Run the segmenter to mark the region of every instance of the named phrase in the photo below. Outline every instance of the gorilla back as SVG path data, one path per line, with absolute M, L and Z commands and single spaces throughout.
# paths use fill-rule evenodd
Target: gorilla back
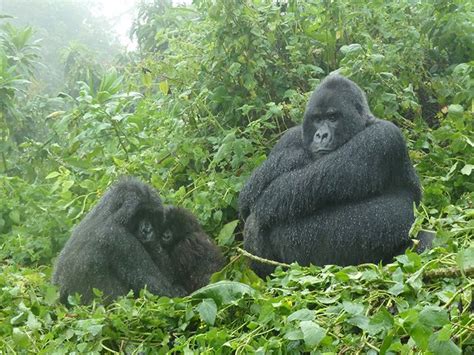
M 347 265 L 368 262 L 388 261 L 412 244 L 407 234 L 413 222 L 413 203 L 419 203 L 421 196 L 419 181 L 408 156 L 406 145 L 400 130 L 390 122 L 377 119 L 370 113 L 364 93 L 355 83 L 339 75 L 331 75 L 325 79 L 313 93 L 306 108 L 303 124 L 287 131 L 273 149 L 268 158 L 251 176 L 239 197 L 241 215 L 246 221 L 244 233 L 244 246 L 250 252 L 262 257 L 288 263 L 295 261 L 303 265 L 314 264 L 318 265 L 331 264 Z M 253 268 L 262 276 L 271 272 L 274 268 L 254 263 Z
M 61 302 L 66 303 L 68 296 L 77 292 L 82 295 L 81 301 L 88 304 L 93 298 L 93 287 L 103 291 L 107 303 L 121 295 L 125 295 L 131 290 L 137 295 L 139 291 L 146 286 L 149 291 L 155 294 L 169 296 L 181 296 L 187 292 L 175 282 L 169 257 L 157 240 L 164 217 L 164 208 L 158 195 L 151 187 L 134 179 L 125 179 L 114 186 L 105 194 L 97 205 L 78 225 L 58 257 L 53 274 L 53 283 L 59 286 Z M 153 249 L 153 260 L 148 250 Z

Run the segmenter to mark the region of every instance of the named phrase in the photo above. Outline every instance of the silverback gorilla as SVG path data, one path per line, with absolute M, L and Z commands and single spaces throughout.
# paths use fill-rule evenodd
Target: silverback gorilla
M 375 118 L 370 111 L 364 93 L 355 83 L 339 75 L 329 75 L 313 93 L 307 105 L 302 125 L 289 129 L 276 144 L 268 158 L 252 175 L 241 192 L 239 198 L 240 214 L 245 221 L 244 236 L 244 246 L 249 252 L 268 259 L 289 263 L 324 265 L 329 264 L 348 265 L 369 262 L 389 261 L 392 257 L 403 252 L 411 243 L 408 233 L 414 219 L 413 203 L 419 203 L 421 196 L 420 183 L 408 156 L 406 144 L 400 130 L 393 123 Z M 261 277 L 273 272 L 273 267 L 253 262 L 252 267 Z
M 206 266 L 215 267 L 210 263 L 203 263 L 197 270 L 206 274 L 198 276 L 194 274 L 186 275 L 177 271 L 177 262 L 170 256 L 164 231 L 165 221 L 165 210 L 157 193 L 149 186 L 135 179 L 129 178 L 121 181 L 108 190 L 96 206 L 78 225 L 58 257 L 53 274 L 53 283 L 59 286 L 61 303 L 67 303 L 67 297 L 77 292 L 82 295 L 81 303 L 90 303 L 93 297 L 93 287 L 103 291 L 105 303 L 109 303 L 119 296 L 126 295 L 131 289 L 137 297 L 140 290 L 146 287 L 152 293 L 165 296 L 183 296 L 189 293 L 190 285 L 194 287 L 202 286 L 208 281 L 208 276 L 217 269 L 207 270 Z M 187 235 L 176 243 L 176 249 L 185 255 L 189 254 L 193 255 L 192 262 L 196 261 L 195 250 L 188 249 Z M 199 248 L 201 258 L 210 260 L 207 248 Z M 216 246 L 212 245 L 211 252 L 212 257 L 221 256 Z M 212 244 L 204 234 L 199 242 Z M 181 223 L 189 225 L 189 221 L 182 219 Z M 196 286 L 195 278 L 199 278 L 200 283 Z

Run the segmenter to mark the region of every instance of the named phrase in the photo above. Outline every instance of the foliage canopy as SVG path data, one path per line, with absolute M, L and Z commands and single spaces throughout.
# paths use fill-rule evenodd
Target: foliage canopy
M 37 96 L 28 90 L 39 55 L 31 29 L 4 25 L 0 32 L 0 309 L 0 352 L 39 353 L 99 352 L 275 353 L 413 353 L 458 354 L 474 350 L 473 287 L 473 259 L 474 80 L 473 5 L 468 1 L 319 1 L 195 0 L 192 7 L 173 7 L 170 1 L 156 1 L 141 6 L 134 30 L 139 42 L 140 53 L 122 56 L 117 65 L 105 69 L 95 66 L 80 46 L 70 45 L 64 55 L 73 73 L 68 87 L 56 98 Z M 358 83 L 367 93 L 372 111 L 379 117 L 395 122 L 405 132 L 412 159 L 424 185 L 424 196 L 412 234 L 423 228 L 436 230 L 435 248 L 421 255 L 408 251 L 389 265 L 335 266 L 281 269 L 264 282 L 253 274 L 237 250 L 242 240 L 236 207 L 238 192 L 253 169 L 260 164 L 283 131 L 301 121 L 307 96 L 319 81 L 335 69 Z M 57 290 L 50 283 L 51 264 L 73 228 L 113 181 L 123 174 L 137 175 L 157 188 L 166 202 L 190 208 L 229 256 L 229 265 L 214 278 L 216 282 L 183 299 L 158 298 L 144 291 L 138 299 L 124 298 L 106 308 L 98 300 L 90 307 L 74 305 L 69 309 L 57 304 Z M 455 277 L 426 278 L 430 271 L 451 266 L 463 272 Z

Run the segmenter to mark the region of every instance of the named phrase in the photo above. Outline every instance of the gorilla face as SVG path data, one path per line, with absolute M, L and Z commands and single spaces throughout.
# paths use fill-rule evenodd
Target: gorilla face
M 194 216 L 184 209 L 173 206 L 166 206 L 165 211 L 165 219 L 161 241 L 165 247 L 171 248 L 186 239 L 191 237 L 194 233 L 202 231 L 202 229 Z
M 186 209 L 174 206 L 167 206 L 165 210 L 165 216 L 164 231 L 161 236 L 161 243 L 164 247 L 165 252 L 173 262 L 172 267 L 177 280 L 181 283 L 188 292 L 192 292 L 208 283 L 211 274 L 221 269 L 224 265 L 224 258 L 219 249 L 206 234 L 193 214 Z
M 131 222 L 131 226 L 129 228 L 130 232 L 144 245 L 159 241 L 158 237 L 163 227 L 163 215 L 162 211 L 155 210 L 149 207 L 144 208 L 139 210 L 134 216 Z
M 364 95 L 358 86 L 352 82 L 340 76 L 331 76 L 324 80 L 321 84 L 313 93 L 309 101 L 304 115 L 303 132 L 303 139 L 305 148 L 309 150 L 313 155 L 318 156 L 333 151 L 348 141 L 356 134 L 364 129 L 367 125 L 370 118 L 370 113 Z
M 156 239 L 156 235 L 155 231 L 151 222 L 148 218 L 143 218 L 138 221 L 136 229 L 134 234 L 137 238 L 139 240 L 144 244 L 154 241 Z

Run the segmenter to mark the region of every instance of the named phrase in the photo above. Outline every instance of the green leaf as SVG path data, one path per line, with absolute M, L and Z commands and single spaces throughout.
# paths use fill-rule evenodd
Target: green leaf
M 315 316 L 315 311 L 304 308 L 306 309 L 301 309 L 289 315 L 287 320 L 290 322 L 295 320 L 304 321 L 310 320 L 314 320 Z
M 33 313 L 29 312 L 28 317 L 27 323 L 26 324 L 30 330 L 37 330 L 41 328 L 41 324 L 37 319 Z
M 44 296 L 46 304 L 51 305 L 55 304 L 58 298 L 58 292 L 57 287 L 52 285 L 48 285 L 44 293 Z
M 429 350 L 435 355 L 458 355 L 462 354 L 461 349 L 451 340 L 445 341 L 441 341 L 439 335 L 439 331 L 430 337 L 429 342 L 428 350 Z
M 423 284 L 422 276 L 423 276 L 421 268 L 420 270 L 416 272 L 411 276 L 408 278 L 406 282 L 416 291 L 420 290 L 422 288 Z
M 419 313 L 419 322 L 427 326 L 434 327 L 441 327 L 448 323 L 449 323 L 449 319 L 448 312 L 444 309 L 440 307 L 434 306 L 427 306 Z
M 346 301 L 343 302 L 343 307 L 346 312 L 351 315 L 357 315 L 362 314 L 364 310 L 364 306 L 363 305 L 359 303 L 355 303 Z
M 240 63 L 235 62 L 229 67 L 228 71 L 230 75 L 235 77 L 240 71 L 241 65 Z
M 318 302 L 322 303 L 323 304 L 333 304 L 337 302 L 340 298 L 340 296 L 339 294 L 332 297 L 325 297 L 323 296 L 318 298 Z
M 88 344 L 86 343 L 78 343 L 77 346 L 77 348 L 81 353 L 86 351 Z
M 152 78 L 151 73 L 147 72 L 142 75 L 142 81 L 145 87 L 150 88 L 152 85 Z
M 28 313 L 24 311 L 22 311 L 14 317 L 10 319 L 10 324 L 15 325 L 19 325 L 23 323 L 27 318 L 28 317 Z
M 50 173 L 44 178 L 46 179 L 50 179 L 60 176 L 60 173 L 55 171 Z
M 79 320 L 77 323 L 78 329 L 81 329 L 82 331 L 86 331 L 94 336 L 100 335 L 104 326 L 103 324 L 100 324 L 101 319 L 85 319 L 83 320 Z
M 474 246 L 471 246 L 466 249 L 459 251 L 456 257 L 457 263 L 461 270 L 465 270 L 466 269 L 474 266 Z
M 398 314 L 398 317 L 403 320 L 403 324 L 406 325 L 412 325 L 419 321 L 419 314 L 418 310 L 413 308 L 409 308 L 408 310 L 402 311 Z
M 326 334 L 326 331 L 317 324 L 312 321 L 303 321 L 300 323 L 300 327 L 303 333 L 303 338 L 307 346 L 313 348 L 317 347 Z
M 284 338 L 290 340 L 294 341 L 297 340 L 302 340 L 304 337 L 304 335 L 301 329 L 296 329 L 298 330 L 291 330 L 285 333 Z
M 221 281 L 216 283 L 208 285 L 198 290 L 191 294 L 191 297 L 195 299 L 204 299 L 209 298 L 214 300 L 219 307 L 223 305 L 232 303 L 240 299 L 245 295 L 249 295 L 256 298 L 257 291 L 245 284 L 237 282 L 231 281 Z
M 20 224 L 20 212 L 18 210 L 14 210 L 9 213 L 9 216 L 13 223 L 18 224 L 16 225 Z
M 377 279 L 378 277 L 378 275 L 376 271 L 372 270 L 366 270 L 362 272 L 361 279 L 367 281 L 372 281 Z
M 226 246 L 231 245 L 234 241 L 234 232 L 239 222 L 239 220 L 234 220 L 224 225 L 219 234 L 217 238 L 218 244 L 222 246 Z
M 110 99 L 112 94 L 106 91 L 101 91 L 99 92 L 98 92 L 96 97 L 98 102 L 103 103 Z
M 379 333 L 384 330 L 387 331 L 392 328 L 394 323 L 393 317 L 385 308 L 381 308 L 377 313 L 370 318 L 368 329 L 367 329 L 370 334 L 374 335 Z
M 13 332 L 12 337 L 15 345 L 20 348 L 25 348 L 29 346 L 29 338 L 27 334 L 18 328 L 13 328 Z
M 380 54 L 373 54 L 370 56 L 372 60 L 376 63 L 381 63 L 385 57 L 384 55 Z
M 409 331 L 410 336 L 411 336 L 417 345 L 421 350 L 426 350 L 428 346 L 429 339 L 432 334 L 432 329 L 429 327 L 420 322 L 417 322 Z
M 348 323 L 358 327 L 359 328 L 363 330 L 367 330 L 369 327 L 369 318 L 364 315 L 360 314 L 358 315 L 357 315 L 348 319 L 347 321 Z
M 336 279 L 339 281 L 344 282 L 348 282 L 350 279 L 349 275 L 345 272 L 341 271 L 334 273 Z
M 464 175 L 470 176 L 473 169 L 474 169 L 474 165 L 470 164 L 467 164 L 459 171 Z
M 392 287 L 387 290 L 387 292 L 393 295 L 397 296 L 403 293 L 404 291 L 404 284 L 397 282 Z
M 380 348 L 380 355 L 385 355 L 388 349 L 391 345 L 393 340 L 394 332 L 393 330 L 387 334 L 384 338 L 382 344 Z
M 169 85 L 167 80 L 160 82 L 159 85 L 160 91 L 165 95 L 167 95 L 169 92 Z
M 202 320 L 209 325 L 214 325 L 217 313 L 217 306 L 213 299 L 204 299 L 197 307 L 197 309 Z
M 65 180 L 64 182 L 63 180 L 62 186 L 62 190 L 63 192 L 67 191 L 74 185 L 75 181 L 73 180 Z
M 403 283 L 404 281 L 404 275 L 403 271 L 400 267 L 396 267 L 398 268 L 392 273 L 392 280 L 399 283 Z M 398 260 L 399 257 L 400 257 L 407 258 L 405 257 L 407 256 L 403 255 L 396 258 Z
M 340 51 L 345 55 L 362 51 L 362 47 L 360 44 L 354 43 L 355 44 L 345 45 L 340 48 Z
M 452 333 L 452 325 L 450 324 L 446 324 L 438 333 L 438 340 L 441 341 L 449 341 Z
M 460 114 L 464 112 L 464 110 L 462 106 L 458 104 L 448 105 L 448 111 L 449 113 Z

